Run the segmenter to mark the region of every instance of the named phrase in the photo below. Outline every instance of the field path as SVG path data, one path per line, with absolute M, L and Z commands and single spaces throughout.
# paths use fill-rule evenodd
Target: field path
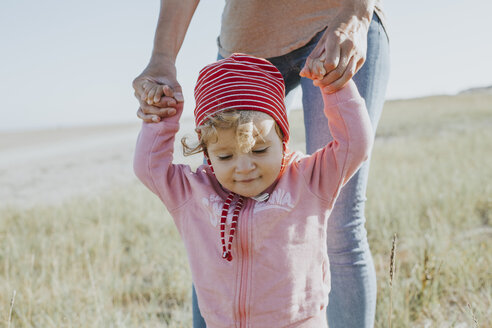
M 132 167 L 132 160 L 134 148 L 140 125 L 132 124 L 109 126 L 64 128 L 48 130 L 21 132 L 0 132 L 0 206 L 10 205 L 17 206 L 31 206 L 37 204 L 52 204 L 62 201 L 68 197 L 82 194 L 95 193 L 110 187 L 130 182 L 135 180 Z M 178 147 L 175 157 L 177 162 L 185 162 Z M 189 127 L 189 122 L 185 121 L 184 125 Z M 194 158 L 195 162 L 200 159 Z

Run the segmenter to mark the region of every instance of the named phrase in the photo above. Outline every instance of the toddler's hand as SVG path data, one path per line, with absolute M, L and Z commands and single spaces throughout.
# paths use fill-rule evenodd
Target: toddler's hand
M 162 85 L 155 82 L 148 81 L 143 84 L 143 92 L 141 96 L 141 100 L 146 102 L 149 105 L 155 105 L 160 103 L 161 97 L 165 94 L 164 89 L 166 88 L 167 93 L 171 92 L 171 89 L 166 85 Z
M 323 79 L 327 72 L 324 66 L 324 57 L 320 57 L 313 60 L 312 65 L 312 79 L 315 80 L 319 80 Z
M 325 76 L 327 72 L 326 73 L 325 64 L 325 57 L 323 53 L 321 56 L 313 59 L 310 59 L 306 64 L 302 71 L 300 72 L 300 76 L 305 77 L 312 79 L 315 84 L 316 84 L 315 80 L 316 81 L 322 80 Z

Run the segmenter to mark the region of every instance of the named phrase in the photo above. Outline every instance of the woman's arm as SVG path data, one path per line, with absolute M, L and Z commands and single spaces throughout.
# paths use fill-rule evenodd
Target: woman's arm
M 156 30 L 154 40 L 154 45 L 149 63 L 142 73 L 133 81 L 133 87 L 135 90 L 135 95 L 140 103 L 140 108 L 138 116 L 146 122 L 156 121 L 157 117 L 167 117 L 175 114 L 177 103 L 183 102 L 182 88 L 176 78 L 176 72 L 175 61 L 184 39 L 191 20 L 198 4 L 200 0 L 161 0 L 161 6 Z M 153 96 L 148 93 L 156 84 L 166 85 L 169 87 L 164 89 L 164 95 L 157 103 L 147 102 L 147 96 Z

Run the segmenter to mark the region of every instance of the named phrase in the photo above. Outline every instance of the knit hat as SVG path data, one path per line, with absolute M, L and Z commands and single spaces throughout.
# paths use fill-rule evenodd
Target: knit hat
M 278 69 L 265 59 L 242 54 L 234 54 L 229 57 L 218 61 L 205 67 L 200 71 L 197 83 L 195 87 L 195 95 L 196 105 L 194 113 L 196 126 L 200 126 L 218 112 L 229 109 L 258 111 L 266 113 L 274 119 L 282 131 L 284 136 L 283 140 L 284 156 L 287 150 L 286 145 L 289 139 L 289 127 L 284 100 L 285 96 L 285 87 L 283 78 Z M 222 250 L 222 257 L 228 261 L 232 261 L 232 243 L 241 209 L 244 202 L 243 196 L 238 195 L 231 191 L 225 200 L 222 208 L 220 224 L 220 235 Z M 227 246 L 225 242 L 226 238 L 225 227 L 228 213 L 234 198 L 238 198 L 233 213 Z M 213 173 L 213 168 L 206 153 L 205 153 L 209 165 Z M 283 172 L 285 159 L 283 157 L 281 167 Z
M 283 142 L 287 143 L 289 139 L 289 127 L 285 105 L 285 87 L 283 77 L 276 67 L 267 60 L 243 54 L 236 53 L 228 57 L 207 66 L 200 71 L 197 83 L 194 91 L 196 103 L 195 112 L 195 122 L 197 127 L 203 124 L 212 116 L 218 112 L 229 109 L 244 110 L 251 110 L 263 112 L 271 116 L 279 126 L 285 136 Z

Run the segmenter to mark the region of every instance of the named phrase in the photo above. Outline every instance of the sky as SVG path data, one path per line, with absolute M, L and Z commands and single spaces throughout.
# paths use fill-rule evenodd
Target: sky
M 73 1 L 69 0 L 0 0 L 0 131 L 15 131 L 85 125 L 135 122 L 138 103 L 133 95 L 132 80 L 144 69 L 150 57 L 160 1 L 100 0 Z M 439 94 L 453 94 L 468 88 L 492 85 L 492 25 L 491 20 L 492 0 L 425 0 L 403 1 L 392 0 L 384 3 L 390 37 L 391 73 L 387 94 L 388 99 L 408 98 Z M 216 39 L 219 33 L 221 11 L 225 1 L 209 0 L 200 2 L 177 60 L 178 79 L 183 87 L 185 99 L 185 116 L 191 116 L 193 109 L 193 87 L 199 70 L 217 57 Z M 300 90 L 288 101 L 291 108 L 300 107 Z

